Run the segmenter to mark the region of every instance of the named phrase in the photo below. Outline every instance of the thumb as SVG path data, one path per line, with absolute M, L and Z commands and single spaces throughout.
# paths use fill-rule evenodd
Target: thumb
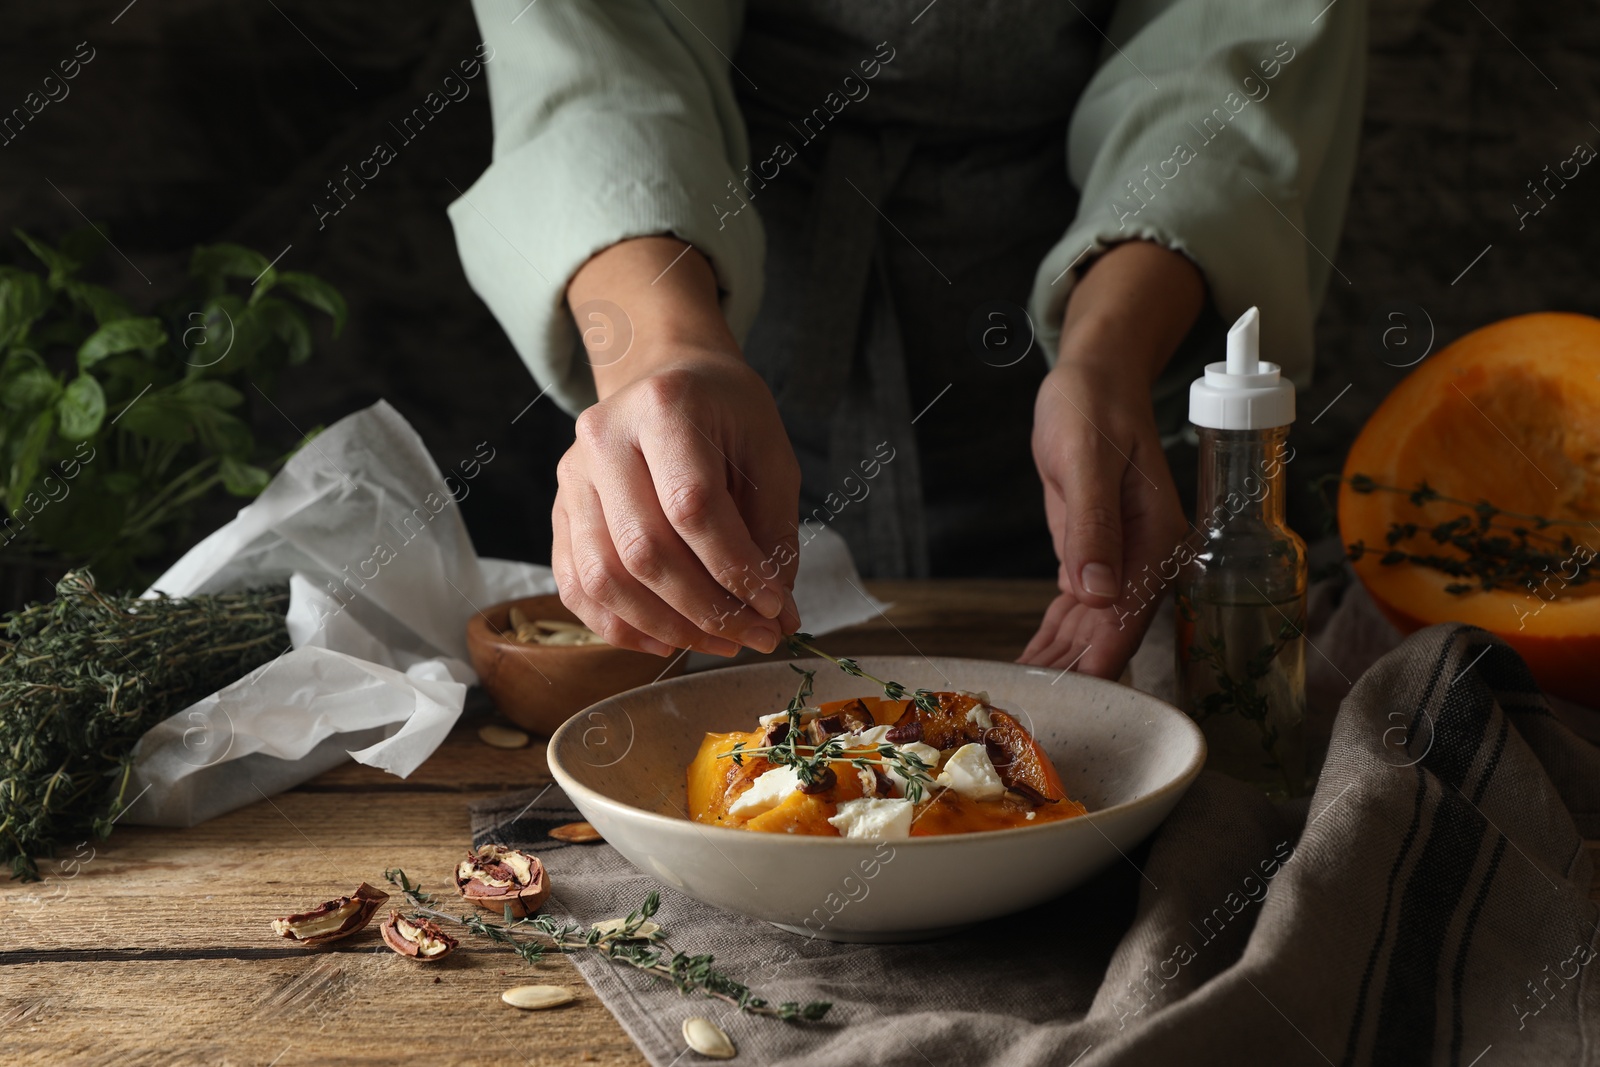
M 1126 460 L 1105 447 L 1096 447 L 1067 463 L 1057 482 L 1065 506 L 1064 543 L 1060 548 L 1060 558 L 1075 596 L 1083 603 L 1096 608 L 1110 607 L 1121 595 L 1123 577 L 1122 476 Z

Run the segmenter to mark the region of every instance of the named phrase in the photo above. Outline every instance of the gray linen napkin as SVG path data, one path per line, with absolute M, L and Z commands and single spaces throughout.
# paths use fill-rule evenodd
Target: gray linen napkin
M 607 845 L 566 845 L 546 837 L 549 828 L 579 817 L 553 784 L 472 806 L 473 842 L 496 841 L 534 850 L 545 860 L 556 888 L 553 910 L 588 923 L 627 913 L 652 889 L 662 894 L 659 920 L 682 951 L 714 953 L 720 967 L 770 1000 L 829 999 L 836 1006 L 822 1024 L 788 1024 L 747 1016 L 580 953 L 573 961 L 654 1065 L 690 1062 L 678 1029 L 690 1014 L 714 1018 L 734 1038 L 745 1061 L 773 1065 L 1072 1065 L 1205 1063 L 1234 1065 L 1600 1063 L 1600 927 L 1588 891 L 1592 870 L 1581 834 L 1600 836 L 1600 752 L 1555 720 L 1516 653 L 1482 630 L 1449 624 L 1417 633 L 1362 675 L 1339 710 L 1318 788 L 1309 803 L 1276 805 L 1229 779 L 1205 772 L 1148 843 L 1084 886 L 1029 912 L 923 944 L 866 946 L 811 940 L 696 902 L 640 874 Z

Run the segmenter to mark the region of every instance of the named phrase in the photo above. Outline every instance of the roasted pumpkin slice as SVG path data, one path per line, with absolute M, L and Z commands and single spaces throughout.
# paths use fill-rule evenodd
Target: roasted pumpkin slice
M 933 710 L 923 709 L 910 700 L 889 734 L 889 739 L 899 743 L 919 740 L 943 751 L 971 743 L 982 743 L 1006 787 L 1023 794 L 1036 802 L 1052 802 L 1064 799 L 1067 794 L 1052 764 L 1030 735 L 1013 716 L 1003 710 L 983 707 L 975 697 L 962 693 L 947 692 L 935 694 L 937 705 Z

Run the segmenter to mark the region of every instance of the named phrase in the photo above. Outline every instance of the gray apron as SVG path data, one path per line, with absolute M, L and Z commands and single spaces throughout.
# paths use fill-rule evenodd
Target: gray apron
M 1047 365 L 1023 315 L 1035 269 L 1075 216 L 1078 197 L 1066 173 L 1066 124 L 1096 64 L 1110 0 L 938 0 L 750 0 L 732 75 L 750 135 L 751 176 L 739 191 L 765 223 L 768 247 L 764 303 L 746 343 L 746 356 L 772 386 L 802 469 L 801 540 L 820 522 L 845 536 L 864 575 L 880 577 L 943 575 L 1053 575 L 1055 564 L 1030 446 L 1034 399 Z

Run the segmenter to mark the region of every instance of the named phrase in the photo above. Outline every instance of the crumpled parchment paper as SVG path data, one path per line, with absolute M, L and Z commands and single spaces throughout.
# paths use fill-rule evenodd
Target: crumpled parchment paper
M 288 637 L 282 655 L 150 729 L 139 742 L 129 787 L 128 823 L 189 826 L 292 787 L 350 758 L 405 778 L 433 752 L 456 722 L 475 676 L 467 661 L 465 628 L 472 615 L 506 599 L 556 591 L 548 566 L 478 558 L 457 505 L 495 452 L 487 442 L 445 476 L 413 429 L 389 404 L 381 401 L 334 424 L 297 453 L 256 500 L 198 544 L 154 583 L 147 595 L 183 596 L 289 582 Z M 842 538 L 824 528 L 802 547 L 795 597 L 808 631 L 822 633 L 868 619 L 885 606 L 866 595 Z

